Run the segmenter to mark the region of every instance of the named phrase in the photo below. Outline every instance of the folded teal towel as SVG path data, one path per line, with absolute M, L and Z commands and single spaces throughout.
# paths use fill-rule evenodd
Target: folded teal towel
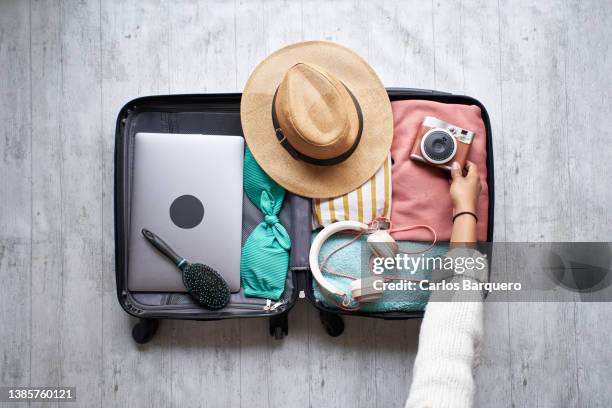
M 359 310 L 364 312 L 423 311 L 429 298 L 429 291 L 416 290 L 386 291 L 383 296 L 375 301 L 362 303 Z M 366 276 L 368 265 L 367 261 L 362 263 L 362 252 L 364 258 L 370 253 L 367 244 L 367 236 L 363 235 L 359 240 L 337 252 L 328 261 L 325 267 L 333 271 L 358 278 Z M 322 247 L 319 260 L 322 261 L 328 254 L 353 237 L 349 235 L 335 235 L 328 239 Z M 350 279 L 323 272 L 324 276 L 332 282 L 343 291 L 350 293 Z M 401 251 L 415 251 L 426 248 L 430 243 L 407 241 L 397 241 Z M 427 257 L 436 257 L 445 255 L 448 250 L 448 242 L 440 242 L 423 255 Z M 335 308 L 336 306 L 328 302 L 322 295 L 318 284 L 314 282 L 314 294 L 316 299 L 329 307 Z M 428 279 L 431 275 L 431 270 L 421 269 L 410 275 L 410 279 Z M 318 232 L 314 232 L 310 238 L 314 239 Z M 404 272 L 401 277 L 409 277 Z

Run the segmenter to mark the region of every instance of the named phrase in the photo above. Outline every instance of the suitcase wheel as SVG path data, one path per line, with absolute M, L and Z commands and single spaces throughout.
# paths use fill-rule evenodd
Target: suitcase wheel
M 139 344 L 144 344 L 148 342 L 153 338 L 157 331 L 160 322 L 156 319 L 140 319 L 138 323 L 135 324 L 132 330 L 132 336 L 135 342 Z
M 278 326 L 274 328 L 274 332 L 273 336 L 276 340 L 280 340 L 284 337 L 285 333 L 283 331 L 282 327 Z
M 288 313 L 286 312 L 276 316 L 270 317 L 269 324 L 269 334 L 277 340 L 282 340 L 288 333 Z
M 321 311 L 320 312 L 320 320 L 324 327 L 327 333 L 332 337 L 338 337 L 343 333 L 344 329 L 344 322 L 341 316 L 337 314 Z

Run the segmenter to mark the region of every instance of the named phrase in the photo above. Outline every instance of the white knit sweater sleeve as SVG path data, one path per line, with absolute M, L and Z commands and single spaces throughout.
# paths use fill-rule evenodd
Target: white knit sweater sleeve
M 472 407 L 475 390 L 473 371 L 478 355 L 479 348 L 483 333 L 483 305 L 480 292 L 467 293 L 459 291 L 452 301 L 439 301 L 440 298 L 449 300 L 448 293 L 435 292 L 431 295 L 420 330 L 419 345 L 413 372 L 413 379 L 406 404 L 407 408 L 448 408 Z M 455 275 L 452 282 L 460 282 L 467 277 Z M 486 280 L 486 270 L 482 280 Z

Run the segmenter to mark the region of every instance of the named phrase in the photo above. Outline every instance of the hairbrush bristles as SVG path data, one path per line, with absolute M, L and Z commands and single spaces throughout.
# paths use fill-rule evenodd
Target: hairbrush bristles
M 226 306 L 230 300 L 230 291 L 226 282 L 214 269 L 206 265 L 195 263 L 197 264 L 189 264 L 183 267 L 183 277 L 184 283 L 188 291 L 201 306 L 214 310 L 220 309 Z

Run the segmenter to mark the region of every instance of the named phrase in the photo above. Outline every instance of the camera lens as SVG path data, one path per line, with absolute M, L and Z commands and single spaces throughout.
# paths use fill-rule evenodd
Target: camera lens
M 451 160 L 455 155 L 457 146 L 454 138 L 448 131 L 441 129 L 432 129 L 423 136 L 421 147 L 422 153 L 427 160 L 436 164 L 442 164 Z

